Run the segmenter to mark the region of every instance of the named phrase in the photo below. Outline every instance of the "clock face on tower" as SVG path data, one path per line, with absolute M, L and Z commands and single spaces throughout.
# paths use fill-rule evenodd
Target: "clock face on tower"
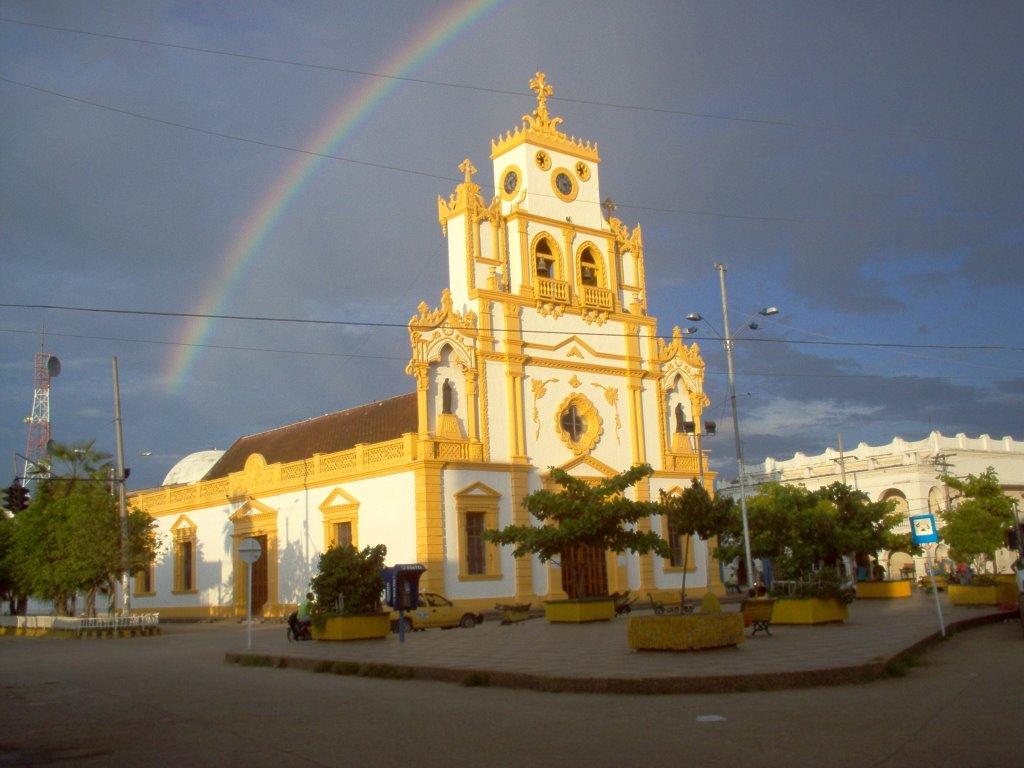
M 552 187 L 557 196 L 568 203 L 575 199 L 578 189 L 577 183 L 571 171 L 565 168 L 555 168 L 552 172 L 551 179 Z
M 500 177 L 500 192 L 503 198 L 510 201 L 520 190 L 522 186 L 522 178 L 519 167 L 514 166 L 508 166 Z

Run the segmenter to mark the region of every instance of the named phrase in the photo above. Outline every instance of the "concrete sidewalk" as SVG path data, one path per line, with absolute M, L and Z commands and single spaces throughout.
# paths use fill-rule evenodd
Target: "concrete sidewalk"
M 348 662 L 349 675 L 353 664 L 372 665 L 386 676 L 388 669 L 420 678 L 461 681 L 471 674 L 487 684 L 540 689 L 621 692 L 672 692 L 776 688 L 846 682 L 884 675 L 886 664 L 936 634 L 939 628 L 932 597 L 917 593 L 909 599 L 854 601 L 847 623 L 810 626 L 772 626 L 773 637 L 759 635 L 734 648 L 679 653 L 631 651 L 626 640 L 626 618 L 583 625 L 551 624 L 539 618 L 508 626 L 489 621 L 470 630 L 430 630 L 408 634 L 403 645 L 394 634 L 383 640 L 288 643 L 284 627 L 259 627 L 250 661 L 314 669 L 318 662 Z M 997 608 L 951 607 L 943 596 L 945 623 L 983 621 L 1002 614 Z M 239 647 L 227 656 L 230 661 L 244 661 L 244 638 L 239 634 Z

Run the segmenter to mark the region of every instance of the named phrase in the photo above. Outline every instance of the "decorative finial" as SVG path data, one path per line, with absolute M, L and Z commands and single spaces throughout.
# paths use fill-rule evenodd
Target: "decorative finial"
M 477 171 L 469 159 L 470 158 L 465 158 L 463 162 L 457 168 L 464 173 L 464 183 L 468 184 L 472 183 L 472 177 Z
M 603 201 L 601 206 L 605 213 L 606 217 L 610 217 L 613 212 L 618 208 L 610 196 Z
M 536 92 L 538 104 L 534 114 L 540 121 L 547 122 L 548 118 L 548 111 L 546 105 L 547 98 L 553 94 L 553 88 L 546 80 L 546 75 L 542 72 L 536 72 L 534 78 L 530 80 L 529 87 Z

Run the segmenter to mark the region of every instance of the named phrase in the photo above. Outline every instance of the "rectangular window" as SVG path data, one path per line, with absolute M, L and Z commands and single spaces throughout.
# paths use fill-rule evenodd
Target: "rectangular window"
M 676 529 L 670 522 L 668 526 L 668 541 L 671 548 L 670 566 L 674 568 L 679 568 L 683 567 L 683 538 Z
M 154 590 L 153 585 L 153 566 L 151 565 L 139 570 L 135 574 L 135 589 L 134 594 L 139 595 L 143 595 L 152 594 Z
M 353 545 L 352 526 L 351 522 L 335 523 L 335 532 L 334 541 L 335 545 L 345 546 L 349 546 Z
M 485 525 L 485 512 L 467 512 L 465 516 L 466 522 L 466 566 L 468 575 L 482 575 L 486 573 L 486 556 L 485 543 L 483 536 Z
M 177 546 L 175 569 L 176 573 L 176 590 L 188 592 L 194 589 L 194 580 L 193 576 L 194 568 L 194 542 L 190 539 L 178 541 Z

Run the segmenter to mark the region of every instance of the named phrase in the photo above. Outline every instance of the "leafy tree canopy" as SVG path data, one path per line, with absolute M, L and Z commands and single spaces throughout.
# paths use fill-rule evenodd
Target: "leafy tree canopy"
M 513 545 L 515 558 L 536 554 L 544 562 L 560 557 L 563 552 L 582 545 L 620 553 L 626 551 L 641 553 L 655 552 L 666 558 L 670 556 L 669 546 L 658 534 L 651 531 L 639 531 L 629 527 L 642 518 L 660 512 L 659 505 L 649 502 L 639 502 L 624 497 L 623 492 L 654 472 L 648 464 L 642 464 L 593 484 L 552 467 L 550 478 L 562 487 L 560 491 L 540 490 L 529 494 L 524 501 L 526 508 L 542 525 L 511 525 L 499 531 L 485 531 L 485 540 L 501 545 Z
M 894 547 L 901 542 L 892 534 L 892 528 L 902 520 L 891 501 L 871 502 L 867 495 L 839 482 L 811 492 L 803 486 L 772 483 L 763 486 L 747 503 L 752 556 L 771 559 L 781 577 L 797 577 L 810 571 L 819 564 L 836 565 L 844 554 L 867 554 Z M 739 515 L 734 513 L 732 523 L 718 550 L 719 557 L 729 559 L 742 555 L 742 530 Z
M 93 610 L 96 591 L 102 587 L 110 590 L 124 571 L 121 543 L 121 524 L 117 500 L 106 481 L 105 455 L 92 450 L 93 442 L 76 445 L 55 444 L 50 456 L 54 457 L 53 476 L 34 480 L 30 506 L 6 523 L 12 526 L 6 563 L 19 590 L 59 605 L 78 592 L 87 592 L 89 610 Z M 129 508 L 128 513 L 128 572 L 146 567 L 154 560 L 157 546 L 156 522 L 144 512 Z
M 670 529 L 681 535 L 691 536 L 696 535 L 705 541 L 730 530 L 736 516 L 735 503 L 730 497 L 720 496 L 713 499 L 703 485 L 695 479 L 681 494 L 671 494 L 661 491 L 660 498 L 661 511 L 668 519 Z M 686 578 L 688 566 L 689 547 L 684 547 L 683 552 L 681 598 L 685 599 Z
M 940 528 L 940 536 L 950 547 L 952 558 L 960 562 L 972 563 L 977 570 L 982 570 L 988 558 L 994 560 L 994 554 L 1003 544 L 1006 529 L 1013 525 L 1012 503 L 1002 490 L 995 470 L 991 466 L 981 475 L 969 475 L 962 480 L 948 475 L 941 478 L 947 486 L 961 494 L 960 502 L 942 515 L 945 524 Z
M 339 544 L 331 547 L 320 556 L 318 573 L 311 582 L 316 597 L 318 614 L 333 611 L 342 597 L 342 615 L 366 615 L 379 613 L 380 608 L 380 596 L 384 586 L 381 573 L 385 566 L 386 546 L 381 544 L 372 547 L 368 546 L 361 551 L 350 545 Z

